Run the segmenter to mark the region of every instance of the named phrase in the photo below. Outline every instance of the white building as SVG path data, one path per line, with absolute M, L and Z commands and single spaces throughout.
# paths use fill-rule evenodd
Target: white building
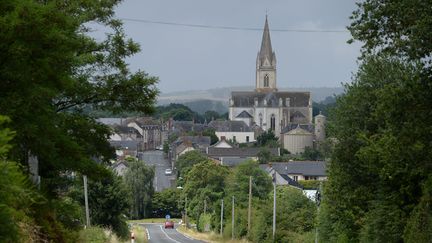
M 220 141 L 224 139 L 236 143 L 247 143 L 256 141 L 255 138 L 255 134 L 249 126 L 243 121 L 211 121 L 208 126 L 215 129 L 215 134 Z
M 250 91 L 232 92 L 229 104 L 229 119 L 235 121 L 242 121 L 250 126 L 256 124 L 264 130 L 272 129 L 279 138 L 283 128 L 292 123 L 301 124 L 312 124 L 312 102 L 310 92 L 294 92 L 278 91 L 276 83 L 276 55 L 272 48 L 271 43 L 268 22 L 266 18 L 260 51 L 258 53 L 256 61 L 256 87 L 254 91 Z

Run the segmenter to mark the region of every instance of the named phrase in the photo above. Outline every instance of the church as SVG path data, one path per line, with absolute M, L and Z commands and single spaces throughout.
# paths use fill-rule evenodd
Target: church
M 229 104 L 229 120 L 239 120 L 243 121 L 250 126 L 258 126 L 265 131 L 269 129 L 273 130 L 276 136 L 281 137 L 282 132 L 288 130 L 285 128 L 295 125 L 312 125 L 312 102 L 310 92 L 298 92 L 278 91 L 277 85 L 276 54 L 272 48 L 268 21 L 266 17 L 261 45 L 256 61 L 256 82 L 254 91 L 242 91 L 232 92 Z

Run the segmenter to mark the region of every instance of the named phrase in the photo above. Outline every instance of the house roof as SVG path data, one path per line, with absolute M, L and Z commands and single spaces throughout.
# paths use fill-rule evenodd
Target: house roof
M 207 156 L 216 158 L 223 157 L 231 157 L 246 158 L 257 157 L 259 152 L 263 149 L 261 148 L 256 147 L 248 148 L 223 148 L 209 147 L 207 150 Z M 270 153 L 274 156 L 278 156 L 279 152 L 278 148 L 269 148 Z
M 222 138 L 222 139 L 215 143 L 216 144 L 211 145 L 211 147 L 218 147 L 223 144 L 225 144 L 230 147 L 231 147 L 231 148 L 235 146 L 227 141 L 225 140 L 227 139 Z
M 173 121 L 172 127 L 173 125 L 173 130 L 183 132 L 194 131 L 199 132 L 203 131 L 208 128 L 208 125 L 206 124 L 195 123 L 192 121 Z
M 114 125 L 121 125 L 123 120 L 125 119 L 122 118 L 98 118 L 97 121 L 103 124 L 111 126 Z
M 293 135 L 312 135 L 312 133 L 308 131 L 303 129 L 299 126 L 296 127 L 296 128 L 287 132 L 286 134 Z
M 112 146 L 117 149 L 123 149 L 136 150 L 138 146 L 138 142 L 136 141 L 125 140 L 121 141 L 109 141 L 111 145 Z
M 239 115 L 236 116 L 236 118 L 253 118 L 253 116 L 246 111 L 242 111 Z
M 279 174 L 297 174 L 307 176 L 325 176 L 327 175 L 326 170 L 326 162 L 324 161 L 291 161 L 289 162 L 272 162 L 271 165 Z M 269 166 L 270 165 L 260 165 L 261 168 L 265 168 Z
M 176 154 L 180 154 L 182 152 L 186 149 L 190 147 L 194 148 L 193 147 L 192 144 L 184 142 L 180 144 L 176 147 Z
M 209 127 L 215 128 L 216 132 L 252 132 L 252 131 L 248 125 L 243 121 L 234 121 L 228 120 L 226 121 L 213 121 L 209 123 Z
M 247 160 L 251 159 L 249 158 L 231 157 L 219 157 L 221 158 L 216 158 L 220 161 L 221 165 L 232 167 L 236 166 Z
M 122 134 L 130 134 L 134 133 L 139 134 L 139 133 L 134 127 L 130 127 L 126 126 L 125 126 L 118 125 L 114 126 L 114 131 L 119 133 Z
M 295 129 L 298 127 L 311 133 L 315 132 L 314 131 L 314 126 L 311 124 L 306 124 L 291 123 L 286 126 L 286 128 L 285 126 L 281 132 L 283 134 Z
M 303 189 L 303 186 L 299 183 L 291 178 L 286 174 L 280 174 L 281 177 L 285 180 L 286 180 L 289 185 L 297 187 Z
M 310 92 L 289 92 L 285 91 L 264 93 L 260 92 L 246 91 L 235 91 L 231 93 L 232 102 L 234 107 L 253 107 L 256 99 L 258 102 L 258 107 L 264 107 L 264 100 L 266 100 L 266 107 L 279 107 L 279 99 L 282 99 L 282 106 L 286 107 L 286 99 L 289 98 L 290 100 L 290 107 L 307 107 L 309 104 L 310 96 Z
M 209 136 L 180 136 L 176 141 L 177 144 L 186 142 L 192 144 L 198 145 L 199 146 L 206 147 L 210 146 L 211 142 L 211 140 Z

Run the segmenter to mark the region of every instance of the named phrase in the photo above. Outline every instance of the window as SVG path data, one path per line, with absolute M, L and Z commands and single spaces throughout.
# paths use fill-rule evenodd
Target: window
M 293 180 L 296 181 L 298 181 L 298 176 L 293 176 Z
M 259 115 L 260 125 L 261 128 L 263 125 L 263 120 L 261 112 Z
M 271 119 L 271 130 L 274 131 L 275 131 L 275 118 L 274 114 L 272 114 Z
M 246 136 L 246 142 L 249 142 L 249 136 Z
M 269 87 L 269 78 L 268 74 L 265 74 L 264 79 L 264 87 Z
M 236 136 L 233 136 L 233 142 L 236 142 Z

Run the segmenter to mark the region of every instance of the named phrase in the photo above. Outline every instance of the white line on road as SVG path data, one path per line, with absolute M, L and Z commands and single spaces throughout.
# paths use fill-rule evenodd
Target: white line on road
M 181 243 L 180 242 L 175 240 L 168 236 L 168 234 L 163 230 L 162 225 L 159 225 L 161 230 L 165 235 L 166 237 L 173 241 L 177 243 Z
M 150 236 L 149 232 L 147 228 L 144 229 L 146 229 L 147 239 L 150 240 L 151 239 Z
M 178 233 L 191 240 L 197 240 L 187 235 L 182 233 L 183 232 L 178 231 L 177 227 L 176 230 Z

